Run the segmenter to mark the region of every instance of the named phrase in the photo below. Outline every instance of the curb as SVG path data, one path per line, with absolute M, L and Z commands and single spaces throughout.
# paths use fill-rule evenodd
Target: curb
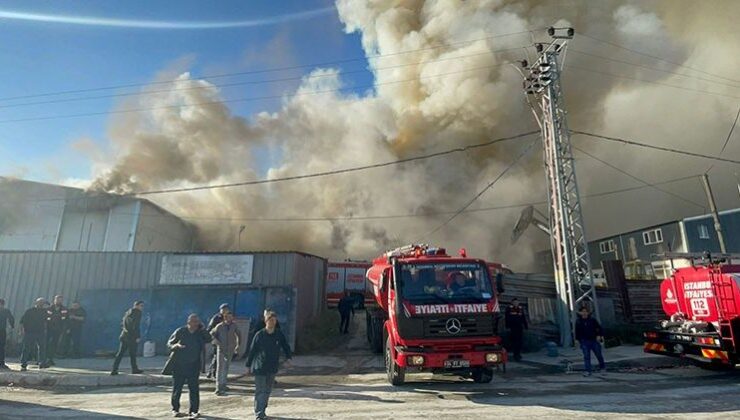
M 118 376 L 87 374 L 89 375 L 54 374 L 31 372 L 4 372 L 0 374 L 0 385 L 25 387 L 29 388 L 48 387 L 99 387 L 124 386 L 166 385 L 171 383 L 171 377 L 160 375 L 130 375 L 122 374 Z

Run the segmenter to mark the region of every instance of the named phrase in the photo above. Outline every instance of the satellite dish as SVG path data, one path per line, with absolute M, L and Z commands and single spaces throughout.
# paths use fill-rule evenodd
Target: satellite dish
M 534 220 L 534 207 L 531 205 L 524 208 L 521 213 L 519 219 L 516 224 L 512 232 L 511 240 L 512 244 L 516 243 L 517 241 L 522 235 L 527 228 L 531 225 Z

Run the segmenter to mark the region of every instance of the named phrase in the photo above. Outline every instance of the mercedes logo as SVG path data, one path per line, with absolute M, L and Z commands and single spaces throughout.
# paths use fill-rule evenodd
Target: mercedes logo
M 457 334 L 462 331 L 462 326 L 460 321 L 456 318 L 451 318 L 447 320 L 446 325 L 446 330 L 451 334 Z

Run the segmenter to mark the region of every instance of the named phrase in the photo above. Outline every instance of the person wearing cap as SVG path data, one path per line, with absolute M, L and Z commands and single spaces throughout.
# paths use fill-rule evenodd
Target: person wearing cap
M 9 367 L 5 363 L 5 353 L 7 330 L 6 330 L 8 323 L 12 330 L 15 326 L 15 320 L 10 310 L 5 307 L 5 300 L 0 297 L 0 370 L 9 370 Z
M 20 321 L 21 328 L 21 332 L 23 336 L 23 347 L 21 359 L 21 371 L 27 371 L 28 362 L 33 355 L 38 360 L 40 369 L 47 368 L 46 359 L 46 343 L 47 315 L 45 307 L 46 300 L 43 298 L 37 298 L 33 307 L 26 310 Z
M 133 374 L 144 373 L 137 366 L 136 356 L 138 344 L 140 340 L 140 326 L 144 305 L 144 301 L 136 301 L 131 309 L 127 310 L 122 319 L 122 330 L 119 339 L 119 349 L 115 357 L 114 363 L 112 368 L 111 375 L 118 375 L 118 369 L 124 354 L 128 353 L 131 361 L 131 369 Z
M 283 333 L 277 329 L 277 316 L 275 312 L 270 311 L 265 314 L 265 328 L 258 331 L 252 341 L 246 362 L 247 374 L 253 374 L 255 385 L 254 408 L 255 418 L 259 420 L 266 419 L 266 410 L 279 366 L 279 358 L 281 349 L 286 358 L 286 366 L 292 355 L 291 350 Z
M 210 333 L 220 324 L 224 321 L 224 317 L 227 312 L 230 312 L 230 308 L 228 303 L 222 303 L 219 307 L 219 311 L 212 316 L 210 320 L 206 329 L 207 332 Z M 217 366 L 217 347 L 215 344 L 211 347 L 213 352 L 207 374 L 207 378 L 215 378 L 216 374 Z

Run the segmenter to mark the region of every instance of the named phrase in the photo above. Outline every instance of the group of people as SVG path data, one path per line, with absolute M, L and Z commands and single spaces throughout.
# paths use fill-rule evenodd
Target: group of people
M 598 371 L 603 371 L 605 368 L 605 363 L 602 352 L 602 345 L 604 341 L 604 333 L 602 328 L 598 321 L 592 317 L 590 309 L 586 306 L 582 306 L 579 310 L 579 316 L 574 326 L 576 343 L 580 348 L 582 352 L 584 360 L 584 376 L 591 376 L 593 370 L 591 360 L 591 352 L 595 355 L 599 363 Z M 505 324 L 509 332 L 509 345 L 508 349 L 513 353 L 513 359 L 518 362 L 522 360 L 521 355 L 524 331 L 528 329 L 528 322 L 523 308 L 520 304 L 517 298 L 513 298 L 505 313 Z
M 56 294 L 51 303 L 42 297 L 36 299 L 33 306 L 25 311 L 18 323 L 22 340 L 21 371 L 27 371 L 28 362 L 33 360 L 37 362 L 40 370 L 55 365 L 55 357 L 80 357 L 81 341 L 83 327 L 87 314 L 78 301 L 74 301 L 68 309 L 64 304 L 64 297 Z M 14 329 L 16 323 L 13 315 L 10 310 L 5 307 L 5 300 L 0 298 L 0 369 L 5 370 L 9 369 L 5 362 L 5 351 L 8 334 L 7 328 Z
M 171 398 L 171 409 L 174 417 L 183 417 L 180 400 L 185 384 L 188 388 L 189 400 L 188 417 L 193 418 L 200 418 L 200 389 L 199 378 L 205 362 L 205 347 L 210 344 L 214 347 L 213 359 L 208 369 L 208 377 L 215 377 L 216 383 L 215 395 L 224 396 L 228 390 L 227 379 L 231 362 L 236 356 L 243 337 L 234 320 L 234 315 L 227 304 L 221 304 L 218 313 L 211 318 L 207 327 L 203 324 L 197 314 L 190 314 L 184 326 L 178 328 L 172 333 L 167 342 L 169 357 L 161 373 L 174 377 Z M 277 315 L 274 311 L 266 309 L 254 335 L 246 357 L 247 373 L 254 375 L 255 390 L 254 401 L 254 417 L 259 420 L 266 418 L 266 411 L 277 371 L 280 365 L 280 351 L 288 361 L 292 356 L 291 350 L 284 335 L 280 330 Z M 126 353 L 130 356 L 132 373 L 142 373 L 136 362 L 136 352 L 137 344 L 140 340 L 140 323 L 145 302 L 137 301 L 124 315 L 122 320 L 119 349 L 115 358 L 111 375 L 117 375 L 120 362 Z

